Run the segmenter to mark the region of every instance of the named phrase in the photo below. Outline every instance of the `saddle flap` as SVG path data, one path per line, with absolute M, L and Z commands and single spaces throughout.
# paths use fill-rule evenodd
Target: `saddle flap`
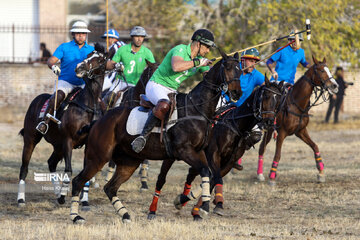
M 146 96 L 145 94 L 140 94 L 140 106 L 144 107 L 145 108 L 152 108 L 154 107 L 154 103 L 153 105 Z

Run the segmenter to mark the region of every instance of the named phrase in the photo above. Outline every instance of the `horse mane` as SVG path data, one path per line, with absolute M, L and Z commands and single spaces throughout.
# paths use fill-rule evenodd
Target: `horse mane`
M 210 68 L 210 69 L 203 78 L 202 81 L 201 81 L 188 93 L 190 94 L 197 89 L 201 87 L 205 84 L 206 84 L 206 83 L 205 79 L 206 80 L 210 78 L 214 78 L 216 76 L 214 76 L 217 72 L 221 65 L 223 60 L 218 61 L 213 67 Z

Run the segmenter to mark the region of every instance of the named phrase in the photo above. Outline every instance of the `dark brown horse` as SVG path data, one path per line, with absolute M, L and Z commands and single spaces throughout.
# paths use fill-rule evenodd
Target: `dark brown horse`
M 20 132 L 24 139 L 24 143 L 22 157 L 22 163 L 19 178 L 20 179 L 18 197 L 18 202 L 19 206 L 25 205 L 25 181 L 28 171 L 28 166 L 34 149 L 43 137 L 49 143 L 53 145 L 53 152 L 48 160 L 49 171 L 52 173 L 56 172 L 56 167 L 60 160 L 65 159 L 65 172 L 68 176 L 70 181 L 72 170 L 71 163 L 72 149 L 84 145 L 87 138 L 87 133 L 79 134 L 79 130 L 85 126 L 90 124 L 92 120 L 96 119 L 100 115 L 98 100 L 101 94 L 105 71 L 105 66 L 107 59 L 106 55 L 100 46 L 96 45 L 96 50 L 89 54 L 89 57 L 77 65 L 76 72 L 77 76 L 84 79 L 86 83 L 85 88 L 77 92 L 76 96 L 73 100 L 69 100 L 69 97 L 63 102 L 68 104 L 66 111 L 60 110 L 57 116 L 62 121 L 60 126 L 53 122 L 50 122 L 48 131 L 44 136 L 35 129 L 40 120 L 39 114 L 45 103 L 50 97 L 50 94 L 42 94 L 36 97 L 31 103 L 27 111 L 24 121 L 24 127 Z M 69 182 L 64 180 L 63 185 L 58 201 L 62 205 L 65 201 L 65 197 Z
M 271 83 L 265 76 L 265 85 L 256 89 L 240 107 L 230 107 L 221 112 L 220 116 L 214 125 L 212 133 L 210 137 L 209 144 L 206 148 L 205 151 L 209 166 L 211 170 L 212 176 L 210 180 L 210 190 L 212 191 L 215 186 L 215 202 L 216 206 L 214 212 L 223 216 L 223 203 L 222 190 L 223 184 L 222 177 L 226 175 L 233 167 L 236 160 L 242 156 L 246 149 L 246 139 L 254 126 L 257 124 L 263 127 L 273 126 L 276 113 L 280 104 L 282 93 L 282 84 Z M 185 185 L 183 194 L 179 195 L 174 202 L 176 208 L 180 209 L 190 200 L 198 197 L 199 189 L 190 192 L 191 184 L 195 178 L 199 174 L 194 168 L 190 168 Z M 155 192 L 148 217 L 148 219 L 154 219 L 156 212 L 158 199 L 161 189 L 165 183 L 166 174 L 174 161 L 163 162 L 160 173 L 157 180 Z M 194 220 L 200 220 L 199 208 L 202 204 L 202 200 L 200 199 L 193 211 Z
M 130 216 L 127 210 L 116 195 L 120 185 L 128 180 L 139 165 L 145 159 L 157 160 L 162 159 L 181 159 L 200 172 L 203 184 L 203 200 L 202 210 L 209 212 L 209 171 L 205 154 L 203 150 L 207 143 L 211 127 L 211 120 L 222 90 L 228 92 L 236 101 L 241 95 L 241 90 L 239 78 L 241 71 L 239 67 L 238 53 L 230 58 L 220 51 L 223 58 L 211 68 L 202 81 L 188 94 L 178 94 L 176 98 L 178 115 L 177 123 L 165 132 L 163 141 L 159 143 L 159 133 L 151 133 L 144 149 L 138 154 L 132 150 L 131 143 L 137 135 L 129 135 L 126 129 L 127 120 L 132 108 L 121 107 L 111 110 L 91 128 L 85 154 L 84 169 L 72 181 L 72 200 L 70 216 L 74 223 L 85 221 L 78 213 L 79 193 L 84 184 L 101 169 L 106 162 L 113 159 L 117 166 L 115 173 L 111 180 L 104 186 L 104 190 L 116 211 L 125 223 L 130 221 Z
M 310 109 L 323 94 L 327 91 L 331 94 L 336 93 L 338 89 L 338 85 L 327 67 L 325 57 L 321 63 L 313 56 L 314 65 L 308 69 L 302 77 L 290 88 L 285 101 L 276 117 L 276 128 L 278 135 L 276 139 L 276 149 L 272 165 L 269 176 L 271 185 L 275 185 L 275 181 L 278 164 L 281 156 L 281 149 L 283 142 L 286 137 L 294 134 L 312 148 L 315 158 L 316 166 L 319 172 L 318 177 L 318 182 L 324 182 L 325 180 L 324 167 L 318 146 L 312 141 L 308 133 L 307 128 L 309 121 L 309 116 L 308 112 Z M 270 140 L 274 129 L 269 129 L 264 136 L 260 146 L 259 153 L 258 176 L 258 180 L 264 180 L 262 169 L 264 152 L 266 147 Z M 311 104 L 310 98 L 313 93 L 315 93 L 315 102 Z

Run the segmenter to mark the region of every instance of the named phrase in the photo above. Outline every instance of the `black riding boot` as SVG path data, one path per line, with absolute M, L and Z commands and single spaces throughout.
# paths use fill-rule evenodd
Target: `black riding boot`
M 247 150 L 248 150 L 261 140 L 262 134 L 261 130 L 256 126 L 255 126 L 249 134 L 249 135 L 245 137 L 246 149 Z
M 151 132 L 152 129 L 159 123 L 160 123 L 160 120 L 156 117 L 154 115 L 151 111 L 143 129 L 141 135 L 134 139 L 132 143 L 131 143 L 133 151 L 134 151 L 137 153 L 139 153 L 145 147 L 146 143 L 146 141 Z
M 46 110 L 43 118 L 36 127 L 36 130 L 43 134 L 44 136 L 47 132 L 49 127 L 48 125 L 50 120 L 47 116 L 48 113 L 52 115 L 53 115 L 54 112 L 55 94 L 53 94 L 50 99 Z M 60 90 L 58 91 L 57 100 L 57 106 L 56 104 L 57 109 L 58 109 L 61 103 L 65 98 L 65 93 Z

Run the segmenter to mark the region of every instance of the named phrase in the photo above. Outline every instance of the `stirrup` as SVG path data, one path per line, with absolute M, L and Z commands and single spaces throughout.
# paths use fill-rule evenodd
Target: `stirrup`
M 133 151 L 137 153 L 141 152 L 145 146 L 146 144 L 146 139 L 145 137 L 140 135 L 141 136 L 139 136 L 133 140 L 133 142 L 131 143 Z
M 41 121 L 41 123 L 40 121 L 36 127 L 36 130 L 40 132 L 41 134 L 45 135 L 47 132 L 49 128 L 48 124 L 44 121 Z M 43 129 L 44 128 L 46 129 Z

